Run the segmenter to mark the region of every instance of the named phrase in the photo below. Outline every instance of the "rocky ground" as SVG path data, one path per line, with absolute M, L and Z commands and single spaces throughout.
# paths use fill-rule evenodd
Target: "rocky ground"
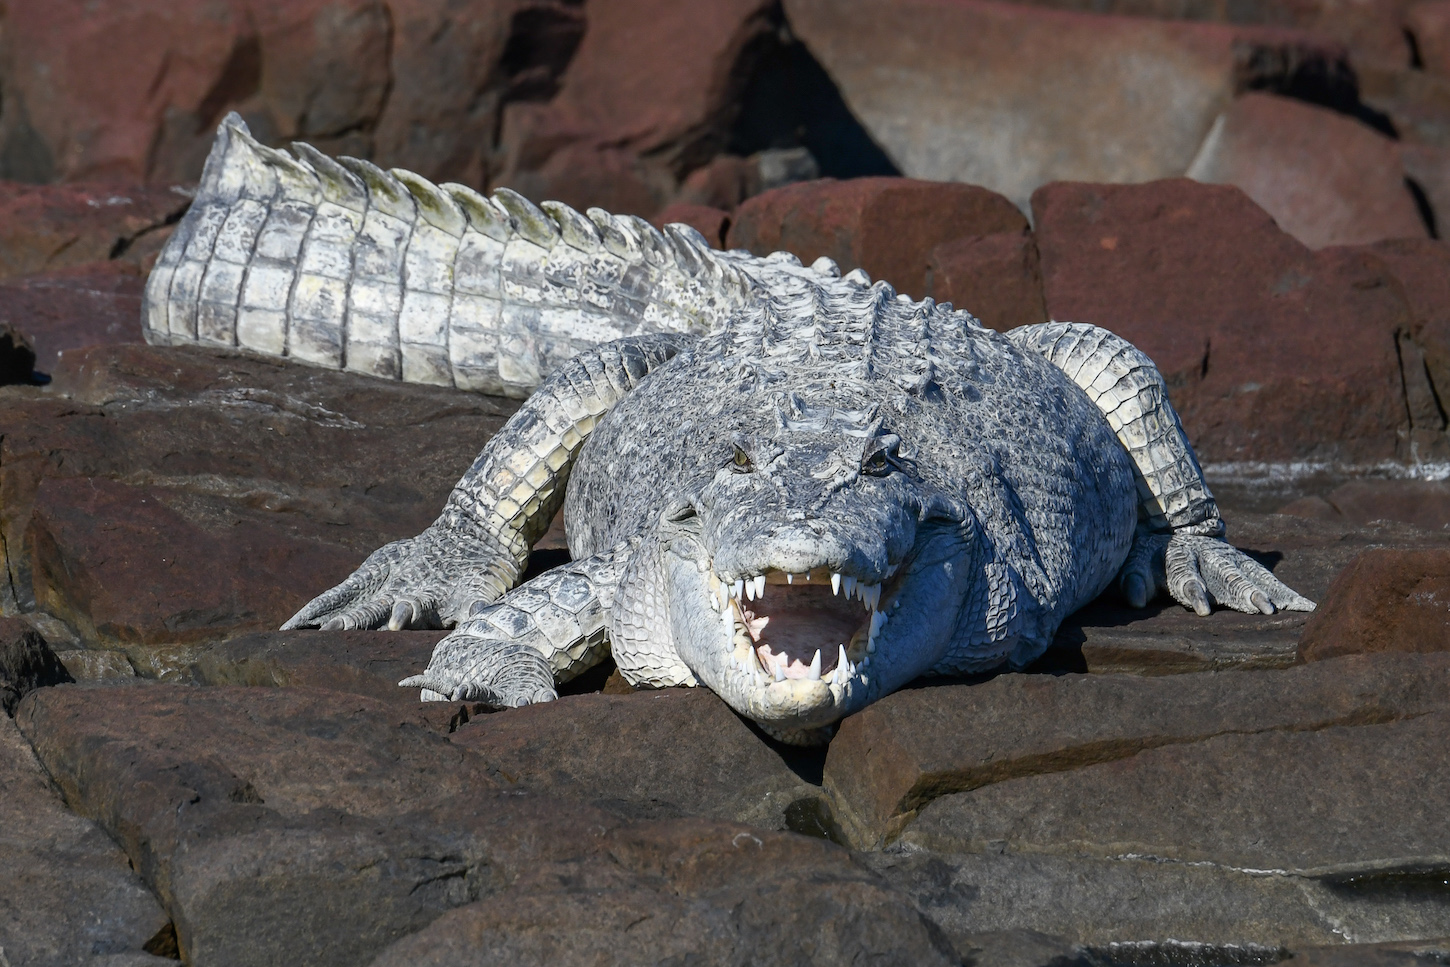
M 57 0 L 7 6 L 1 17 L 0 278 L 0 967 L 292 964 L 967 964 L 983 967 L 1418 965 L 1450 962 L 1450 570 L 1450 250 L 1436 238 L 1450 218 L 1450 0 L 1291 0 L 1236 4 L 1143 0 L 698 0 L 587 0 Z M 1158 361 L 1238 544 L 1321 606 L 1311 615 L 1197 617 L 1162 600 L 1135 612 L 1109 594 L 1066 622 L 1048 654 L 1028 673 L 919 683 L 845 721 L 826 749 L 796 750 L 768 740 L 704 690 L 632 691 L 605 666 L 569 684 L 559 702 L 498 714 L 464 703 L 423 703 L 394 683 L 422 668 L 441 632 L 277 632 L 279 623 L 386 541 L 417 533 L 516 401 L 370 380 L 224 352 L 145 347 L 137 320 L 146 270 L 183 211 L 216 120 L 233 108 L 269 143 L 298 139 L 447 179 L 692 224 L 718 244 L 857 266 L 914 296 L 955 302 L 999 330 L 1049 319 L 1095 322 L 1122 333 Z M 557 528 L 535 549 L 535 571 L 568 559 Z

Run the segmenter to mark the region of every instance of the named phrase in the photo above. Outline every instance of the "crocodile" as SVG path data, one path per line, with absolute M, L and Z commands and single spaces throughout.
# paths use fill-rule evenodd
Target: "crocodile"
M 558 685 L 609 657 L 634 687 L 706 686 L 770 735 L 792 743 L 821 742 L 838 720 L 919 677 L 1023 668 L 1041 656 L 1064 618 L 1114 585 L 1137 608 L 1162 592 L 1203 616 L 1219 605 L 1255 614 L 1315 607 L 1225 540 L 1225 526 L 1158 371 L 1144 353 L 1103 327 L 1054 322 L 998 333 L 952 305 L 910 298 L 830 261 L 716 250 L 694 229 L 546 202 L 539 206 L 502 187 L 491 195 L 295 145 L 292 154 L 257 143 L 235 114 L 222 121 L 195 199 L 149 276 L 143 315 L 148 342 L 231 347 L 352 372 L 526 398 L 454 487 L 438 519 L 421 534 L 377 549 L 344 582 L 312 599 L 283 628 L 449 628 L 424 671 L 401 682 L 427 700 L 470 700 L 506 708 L 555 699 Z M 562 506 L 571 561 L 520 584 L 531 550 Z

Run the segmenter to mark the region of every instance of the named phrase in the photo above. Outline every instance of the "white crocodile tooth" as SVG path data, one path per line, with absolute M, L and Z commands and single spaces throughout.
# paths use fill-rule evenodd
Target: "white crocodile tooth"
M 753 601 L 756 596 L 755 584 L 753 579 L 746 579 L 743 583 L 743 587 L 746 600 Z
M 849 669 L 850 663 L 846 653 L 845 644 L 839 644 L 838 649 L 837 668 L 838 672 L 843 669 Z
M 844 586 L 846 598 L 849 600 L 853 597 L 858 583 L 854 577 L 850 576 L 844 576 L 842 582 Z
M 869 586 L 869 599 L 866 601 L 874 613 L 878 607 L 880 602 L 881 592 L 881 588 L 879 584 Z
M 831 572 L 831 579 L 833 595 L 839 595 L 842 577 L 840 573 L 836 572 Z
M 762 600 L 766 584 L 766 579 L 764 573 L 756 576 L 754 580 L 755 588 L 754 598 Z
M 790 572 L 786 572 L 786 579 L 788 585 L 792 585 L 794 578 L 794 574 Z
M 730 587 L 731 597 L 736 600 L 741 600 L 744 592 L 744 583 L 743 579 L 737 579 Z
M 821 681 L 821 667 L 822 663 L 820 650 L 817 649 L 808 670 L 808 676 L 810 680 Z
M 773 677 L 775 682 L 786 681 L 785 667 L 786 663 L 783 656 L 777 656 L 777 660 L 772 663 Z

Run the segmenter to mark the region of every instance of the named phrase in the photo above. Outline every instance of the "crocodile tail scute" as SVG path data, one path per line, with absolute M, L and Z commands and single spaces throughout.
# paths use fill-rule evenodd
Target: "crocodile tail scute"
M 150 344 L 228 347 L 390 379 L 525 396 L 550 372 L 583 348 L 624 337 L 656 332 L 708 332 L 750 299 L 754 281 L 724 254 L 682 225 L 660 232 L 641 219 L 591 209 L 585 215 L 555 201 L 536 205 L 503 187 L 489 198 L 459 184 L 436 185 L 415 174 L 350 158 L 332 159 L 306 144 L 293 145 L 295 156 L 257 143 L 240 117 L 232 113 L 221 124 L 191 208 L 161 253 L 146 286 L 143 331 Z

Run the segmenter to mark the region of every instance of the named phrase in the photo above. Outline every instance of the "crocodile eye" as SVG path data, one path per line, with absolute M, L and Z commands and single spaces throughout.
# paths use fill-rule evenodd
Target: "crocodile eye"
M 749 456 L 739 445 L 736 445 L 730 467 L 733 472 L 740 473 L 748 473 L 752 472 L 754 468 Z
M 868 475 L 882 476 L 888 473 L 890 469 L 890 464 L 885 450 L 878 449 L 863 461 L 861 470 Z

